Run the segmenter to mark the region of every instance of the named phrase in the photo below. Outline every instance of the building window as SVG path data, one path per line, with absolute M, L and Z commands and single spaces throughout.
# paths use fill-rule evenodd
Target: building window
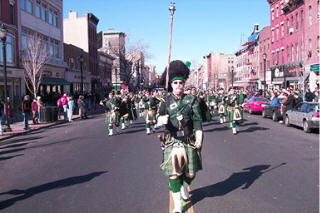
M 48 22 L 49 24 L 53 24 L 53 12 L 51 8 L 49 10 L 48 18 Z
M 25 0 L 20 0 L 20 7 L 23 11 L 24 10 L 26 9 Z
M 16 53 L 15 48 L 15 38 L 11 35 L 7 35 L 6 44 L 6 60 L 8 65 L 15 65 L 15 57 Z M 0 51 L 0 62 L 3 63 L 3 58 L 2 51 Z M 2 46 L 2 41 L 0 41 L 0 46 Z
M 274 20 L 274 8 L 273 10 L 272 8 L 271 13 L 272 20 Z
M 287 63 L 289 63 L 290 59 L 290 50 L 288 45 L 287 47 Z
M 280 16 L 279 15 L 278 10 L 278 5 L 276 8 L 276 17 Z
M 39 18 L 41 17 L 41 4 L 39 0 L 36 1 L 35 10 L 35 16 Z
M 272 54 L 272 64 L 275 65 L 275 56 L 273 51 Z
M 287 20 L 287 36 L 289 34 L 290 24 L 290 22 L 288 18 Z
M 274 40 L 274 30 L 272 30 L 272 39 L 271 41 L 273 44 Z
M 309 16 L 308 14 L 309 20 L 309 25 L 312 25 L 312 7 L 310 4 L 309 9 Z
M 294 59 L 294 47 L 292 43 L 291 48 L 291 60 L 293 63 Z
M 294 27 L 294 18 L 295 17 L 291 16 L 291 25 L 290 25 L 293 29 Z
M 276 30 L 276 38 L 278 42 L 279 39 L 279 29 L 277 25 Z
M 10 24 L 14 25 L 14 20 L 15 22 L 14 17 L 14 5 L 12 4 L 9 5 L 10 19 Z
M 320 53 L 320 36 L 317 36 L 317 52 Z
M 299 22 L 298 13 L 296 13 L 296 31 L 298 31 L 299 26 Z
M 58 27 L 58 12 L 56 11 L 54 11 L 53 21 L 53 25 L 57 27 Z
M 277 50 L 277 58 L 276 65 L 280 64 L 279 63 L 279 50 Z
M 27 0 L 27 12 L 31 14 L 33 14 L 33 4 L 32 0 Z
M 297 42 L 296 45 L 296 61 L 299 61 L 299 47 Z
M 41 11 L 41 19 L 44 21 L 48 20 L 47 19 L 47 5 L 43 3 L 42 2 Z
M 283 39 L 284 35 L 284 26 L 282 22 L 281 27 L 281 36 Z
M 303 32 L 304 26 L 304 13 L 302 9 L 301 14 L 301 29 Z
M 303 44 L 303 40 L 301 38 L 301 58 L 303 61 L 304 52 L 303 49 L 304 51 Z
M 284 64 L 284 49 L 281 49 L 281 64 Z

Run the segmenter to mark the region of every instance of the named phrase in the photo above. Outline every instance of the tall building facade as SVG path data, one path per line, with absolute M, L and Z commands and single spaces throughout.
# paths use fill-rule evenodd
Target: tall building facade
M 94 14 L 90 13 L 85 13 L 82 17 L 78 17 L 78 13 L 73 11 L 69 11 L 69 17 L 63 20 L 64 38 L 64 43 L 73 45 L 78 47 L 82 49 L 89 54 L 86 63 L 88 66 L 88 70 L 91 75 L 91 92 L 98 92 L 101 88 L 101 84 L 99 76 L 98 61 L 98 55 L 97 48 L 98 50 L 97 35 L 97 27 L 99 20 Z
M 49 57 L 43 68 L 43 76 L 40 88 L 41 95 L 48 95 L 54 93 L 61 93 L 65 91 L 70 83 L 64 80 L 64 73 L 66 66 L 64 62 L 63 45 L 63 0 L 46 0 L 48 1 L 40 0 L 18 0 L 18 18 L 19 22 L 18 26 L 19 36 L 20 34 L 19 41 L 20 56 L 22 56 L 26 50 L 27 43 L 30 36 L 38 36 L 45 45 L 49 54 Z
M 273 81 L 282 81 L 282 86 L 285 87 L 305 88 L 308 82 L 314 89 L 316 85 L 312 78 L 318 78 L 319 72 L 319 52 L 317 48 L 319 47 L 319 17 L 320 9 L 318 0 L 268 0 L 270 7 L 271 47 L 271 68 Z
M 120 88 L 120 85 L 124 83 L 126 80 L 126 70 L 125 45 L 125 39 L 126 35 L 122 32 L 118 32 L 112 29 L 109 29 L 109 30 L 105 32 L 103 31 L 99 32 L 97 36 L 98 36 L 98 47 L 100 48 L 104 48 L 106 49 L 108 54 L 115 58 L 113 62 L 112 77 L 112 83 L 115 88 Z
M 231 54 L 217 53 L 213 53 L 213 52 L 206 56 L 205 57 L 207 60 L 208 82 L 209 89 L 210 88 L 215 88 L 213 89 L 222 88 L 227 89 L 231 84 L 230 78 L 232 69 L 235 65 L 235 55 Z
M 25 88 L 24 73 L 20 63 L 19 56 L 19 35 L 18 28 L 19 22 L 18 17 L 18 11 L 19 9 L 18 2 L 13 0 L 2 0 L 0 3 L 0 24 L 3 24 L 7 30 L 6 43 L 6 54 L 7 76 L 7 94 L 11 99 L 13 103 L 17 102 L 21 96 L 25 94 Z M 0 48 L 1 46 L 0 55 L 0 99 L 4 99 L 4 84 L 3 53 L 3 49 L 2 51 L 3 44 L 0 39 Z

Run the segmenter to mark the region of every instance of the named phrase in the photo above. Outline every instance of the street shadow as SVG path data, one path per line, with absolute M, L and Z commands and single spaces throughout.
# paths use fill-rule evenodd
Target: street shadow
M 230 128 L 226 126 L 222 126 L 224 127 L 215 128 L 206 130 L 203 131 L 205 132 L 209 132 L 224 131 L 231 129 Z
M 17 152 L 23 151 L 27 148 L 20 148 L 16 149 L 10 150 L 0 152 L 0 156 L 3 155 Z
M 0 157 L 0 161 L 8 160 L 19 156 L 22 156 L 24 154 L 18 154 L 20 155 L 16 155 L 7 157 Z
M 249 123 L 245 123 L 239 125 L 241 126 L 245 126 L 258 125 L 258 123 L 256 122 L 253 122 Z
M 208 122 L 201 125 L 204 127 L 209 126 L 221 124 L 219 122 L 215 121 L 210 121 L 212 122 Z
M 75 185 L 80 184 L 91 181 L 93 179 L 103 174 L 109 172 L 107 171 L 102 171 L 100 172 L 95 172 L 85 175 L 72 177 L 63 179 L 33 187 L 23 190 L 18 189 L 14 189 L 7 192 L 0 193 L 0 195 L 12 195 L 16 196 L 16 197 L 6 200 L 0 202 L 0 209 L 4 209 L 9 207 L 15 204 L 16 202 L 27 199 L 35 195 L 55 189 L 63 188 Z
M 123 134 L 131 134 L 139 132 L 146 130 L 146 128 L 139 128 L 141 129 L 129 130 L 128 130 L 122 133 Z
M 239 133 L 249 132 L 250 134 L 250 132 L 261 131 L 269 130 L 269 128 L 261 127 L 250 127 L 244 130 L 240 130 Z
M 15 143 L 24 142 L 36 140 L 43 138 L 39 136 L 33 136 L 35 137 L 22 138 L 10 140 L 10 143 Z
M 272 170 L 281 166 L 285 165 L 287 163 L 283 163 L 268 170 L 267 169 L 271 166 L 269 165 L 258 165 L 251 167 L 242 169 L 242 170 L 243 171 L 234 173 L 229 177 L 225 180 L 214 184 L 197 189 L 191 191 L 192 196 L 191 198 L 193 205 L 206 198 L 209 197 L 223 196 L 241 187 L 243 190 L 247 189 L 259 178 L 264 174 Z
M 15 144 L 2 147 L 0 149 L 14 148 L 15 148 L 27 145 L 28 144 L 30 143 L 22 143 L 20 144 Z

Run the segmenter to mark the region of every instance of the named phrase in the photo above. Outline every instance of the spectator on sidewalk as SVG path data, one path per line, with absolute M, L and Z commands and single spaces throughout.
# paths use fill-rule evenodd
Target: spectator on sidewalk
M 67 95 L 65 92 L 62 97 L 59 99 L 57 103 L 58 107 L 61 106 L 62 106 L 63 110 L 64 118 L 65 121 L 68 121 L 67 114 L 67 110 L 68 104 Z
M 74 103 L 73 96 L 69 96 L 68 99 L 68 121 L 71 122 L 72 122 L 72 117 L 75 103 L 74 105 Z
M 309 90 L 311 89 L 308 89 L 305 95 L 305 101 L 310 102 L 312 102 L 314 98 L 314 94 Z
M 22 103 L 22 112 L 24 120 L 24 128 L 25 130 L 29 129 L 28 123 L 29 117 L 31 110 L 30 96 L 25 94 L 24 99 Z
M 41 101 L 41 96 L 38 96 L 37 98 L 38 112 L 38 121 L 40 124 L 40 111 L 41 107 L 44 107 L 44 104 L 42 100 Z
M 79 113 L 81 119 L 83 119 L 87 118 L 87 110 L 86 103 L 84 101 L 84 96 L 82 95 L 80 95 L 78 101 Z
M 32 114 L 33 118 L 33 124 L 37 124 L 39 123 L 38 116 L 38 107 L 37 100 L 35 99 L 33 99 L 33 101 L 31 105 Z

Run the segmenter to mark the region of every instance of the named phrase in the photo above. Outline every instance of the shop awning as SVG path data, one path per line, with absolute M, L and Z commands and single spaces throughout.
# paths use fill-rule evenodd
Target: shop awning
M 283 81 L 273 81 L 272 84 L 283 84 Z
M 46 85 L 70 85 L 70 82 L 66 81 L 65 79 L 59 78 L 43 77 L 42 80 L 41 84 Z

